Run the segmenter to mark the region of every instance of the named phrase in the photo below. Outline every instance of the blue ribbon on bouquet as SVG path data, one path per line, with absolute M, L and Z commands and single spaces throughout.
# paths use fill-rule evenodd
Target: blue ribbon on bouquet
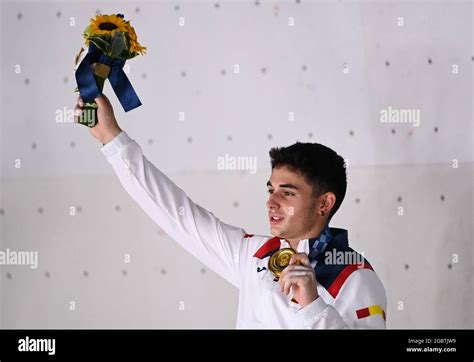
M 125 64 L 125 60 L 112 58 L 106 55 L 91 42 L 89 42 L 88 52 L 77 69 L 75 75 L 80 94 L 85 102 L 93 102 L 95 98 L 99 97 L 101 94 L 96 82 L 92 67 L 92 63 L 102 63 L 111 67 L 108 77 L 109 81 L 125 112 L 127 112 L 142 105 L 130 82 L 122 68 Z

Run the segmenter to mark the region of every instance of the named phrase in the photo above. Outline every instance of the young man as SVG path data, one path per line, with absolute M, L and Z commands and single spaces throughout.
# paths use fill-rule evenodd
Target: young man
M 329 221 L 342 203 L 346 190 L 346 174 L 343 159 L 332 150 L 320 144 L 295 144 L 289 147 L 271 149 L 272 174 L 267 184 L 269 195 L 267 205 L 272 237 L 247 234 L 243 229 L 223 223 L 211 213 L 195 203 L 165 175 L 145 158 L 139 145 L 119 128 L 109 101 L 104 95 L 97 99 L 99 123 L 89 131 L 103 144 L 101 151 L 112 166 L 124 188 L 151 218 L 178 243 L 202 262 L 240 290 L 237 328 L 287 328 L 310 329 L 341 328 L 385 328 L 386 297 L 384 288 L 370 264 L 348 246 L 347 231 L 328 227 Z M 286 268 L 276 278 L 269 263 L 274 254 L 285 248 L 292 248 L 295 252 Z M 79 97 L 75 114 L 81 111 L 83 103 Z

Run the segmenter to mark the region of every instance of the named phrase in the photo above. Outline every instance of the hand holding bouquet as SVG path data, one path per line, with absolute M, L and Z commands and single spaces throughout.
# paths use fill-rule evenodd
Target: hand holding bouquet
M 108 79 L 122 106 L 126 112 L 142 105 L 122 68 L 127 60 L 146 53 L 146 48 L 139 44 L 134 28 L 130 25 L 129 21 L 125 21 L 123 14 L 114 14 L 110 15 L 97 15 L 84 31 L 84 37 L 88 48 L 88 52 L 77 68 L 75 74 L 78 87 L 76 88 L 85 103 L 78 122 L 93 128 L 97 122 L 97 105 L 94 99 L 101 96 L 106 78 Z M 84 49 L 82 48 L 76 59 L 76 66 Z

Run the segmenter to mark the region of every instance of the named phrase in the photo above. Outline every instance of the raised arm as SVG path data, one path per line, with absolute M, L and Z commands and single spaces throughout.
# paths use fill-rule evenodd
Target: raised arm
M 114 116 L 110 102 L 104 97 L 96 99 L 99 107 L 98 124 L 90 132 L 103 144 L 101 151 L 112 166 L 123 187 L 145 212 L 172 238 L 203 263 L 235 286 L 239 288 L 242 264 L 245 260 L 246 240 L 244 230 L 222 222 L 210 212 L 195 203 L 174 183 L 145 157 L 140 146 L 123 131 L 119 128 Z M 77 107 L 81 107 L 79 99 Z

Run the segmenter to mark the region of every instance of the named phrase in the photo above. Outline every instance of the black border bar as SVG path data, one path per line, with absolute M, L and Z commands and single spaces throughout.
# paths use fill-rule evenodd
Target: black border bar
M 92 359 L 111 360 L 187 360 L 240 360 L 244 359 L 265 360 L 310 360 L 314 361 L 333 360 L 474 360 L 474 330 L 469 330 L 231 330 L 196 330 L 178 330 L 174 329 L 158 330 L 145 329 L 137 330 L 120 330 L 86 329 L 67 330 L 39 329 L 27 330 L 11 329 L 0 331 L 0 360 L 88 360 Z M 55 354 L 51 355 L 46 351 L 35 351 L 19 352 L 21 338 L 25 342 L 29 338 L 29 348 L 36 345 L 37 340 L 55 339 Z M 409 352 L 407 348 L 420 348 Z

